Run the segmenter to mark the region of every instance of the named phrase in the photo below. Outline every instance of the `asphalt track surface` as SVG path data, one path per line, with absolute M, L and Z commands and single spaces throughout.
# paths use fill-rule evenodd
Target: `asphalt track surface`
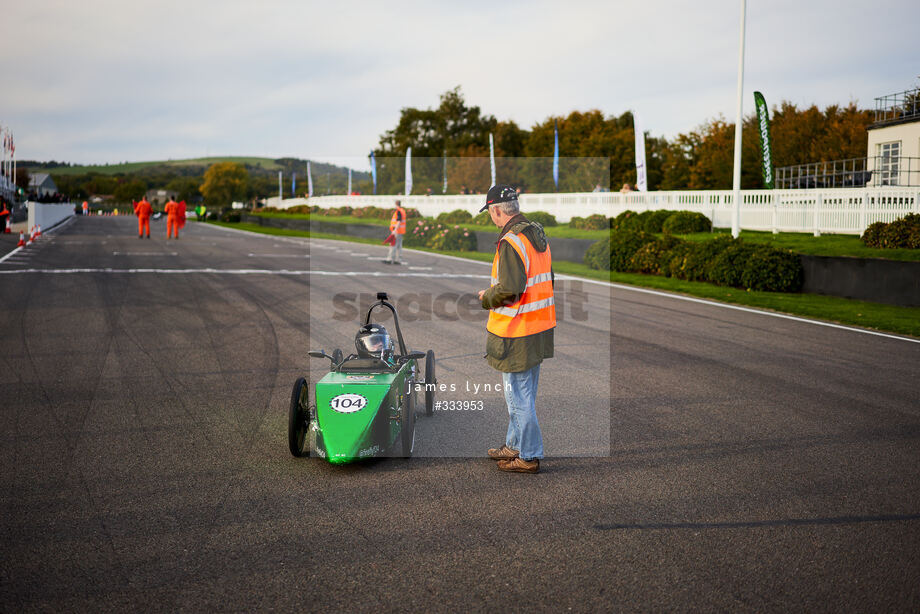
M 0 263 L 0 385 L 4 422 L 0 456 L 2 511 L 0 602 L 3 611 L 479 610 L 916 611 L 920 608 L 920 343 L 650 293 L 585 283 L 580 305 L 557 328 L 557 356 L 543 364 L 539 406 L 548 456 L 539 475 L 502 474 L 481 454 L 504 435 L 505 420 L 499 396 L 455 391 L 440 398 L 484 400 L 483 411 L 443 411 L 419 420 L 415 459 L 383 459 L 337 468 L 315 458 L 295 460 L 286 449 L 286 416 L 292 382 L 300 375 L 322 376 L 323 361 L 307 359 L 307 348 L 348 348 L 359 318 L 347 295 L 386 289 L 395 298 L 422 295 L 404 327 L 409 346 L 437 351 L 440 382 L 496 381 L 482 359 L 484 324 L 473 315 L 457 315 L 458 299 L 426 312 L 425 297 L 472 293 L 486 284 L 484 265 L 409 252 L 402 268 L 379 264 L 384 247 L 252 235 L 189 223 L 179 241 L 166 241 L 164 223 L 152 223 L 155 239 L 139 241 L 133 218 L 78 218 Z

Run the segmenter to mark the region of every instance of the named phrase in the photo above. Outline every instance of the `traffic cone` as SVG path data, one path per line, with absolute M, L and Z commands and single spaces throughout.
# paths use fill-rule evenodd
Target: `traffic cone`
M 39 224 L 38 226 L 37 224 L 35 237 L 41 236 L 41 228 Z
M 11 233 L 11 222 L 10 217 L 12 216 L 7 216 L 7 218 L 4 233 L 8 233 L 7 234 Z
M 26 242 L 25 240 L 23 231 L 20 231 L 19 236 L 19 240 L 17 246 L 18 247 L 22 247 L 26 246 Z

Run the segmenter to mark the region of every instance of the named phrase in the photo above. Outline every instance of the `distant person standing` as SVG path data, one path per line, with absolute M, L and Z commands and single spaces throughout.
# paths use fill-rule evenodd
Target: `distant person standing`
M 89 208 L 87 200 L 82 203 L 82 211 L 84 216 L 88 215 Z
M 186 221 L 186 204 L 184 200 L 183 200 L 178 203 L 178 219 L 179 229 L 184 229 Z M 177 236 L 178 239 L 178 233 Z
M 175 235 L 175 239 L 179 240 L 179 228 L 178 224 L 179 216 L 179 205 L 171 198 L 165 205 L 164 210 L 167 216 L 167 239 L 172 238 L 174 231 Z
M 144 233 L 146 232 L 146 238 L 150 240 L 150 226 L 149 222 L 152 211 L 152 207 L 145 197 L 142 197 L 141 201 L 138 202 L 135 207 L 135 213 L 138 218 L 138 238 L 140 239 L 144 237 Z
M 403 237 L 406 231 L 406 213 L 405 209 L 401 207 L 401 203 L 398 199 L 395 203 L 396 209 L 392 216 L 389 228 L 393 235 L 394 241 L 391 246 L 386 260 L 383 261 L 387 264 L 401 264 L 400 259 Z

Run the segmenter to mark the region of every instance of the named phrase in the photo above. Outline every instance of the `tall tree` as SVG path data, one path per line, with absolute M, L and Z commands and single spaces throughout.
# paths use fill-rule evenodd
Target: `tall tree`
M 214 206 L 227 206 L 233 202 L 245 199 L 247 195 L 248 173 L 243 165 L 233 162 L 221 162 L 211 165 L 204 175 L 204 181 L 199 189 L 207 204 Z

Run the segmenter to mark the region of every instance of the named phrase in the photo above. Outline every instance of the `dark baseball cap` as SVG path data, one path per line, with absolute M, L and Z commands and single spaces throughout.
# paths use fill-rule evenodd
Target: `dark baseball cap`
M 517 199 L 518 195 L 515 188 L 506 184 L 496 184 L 489 189 L 486 199 L 486 203 L 479 211 L 480 213 L 486 210 L 489 206 Z

